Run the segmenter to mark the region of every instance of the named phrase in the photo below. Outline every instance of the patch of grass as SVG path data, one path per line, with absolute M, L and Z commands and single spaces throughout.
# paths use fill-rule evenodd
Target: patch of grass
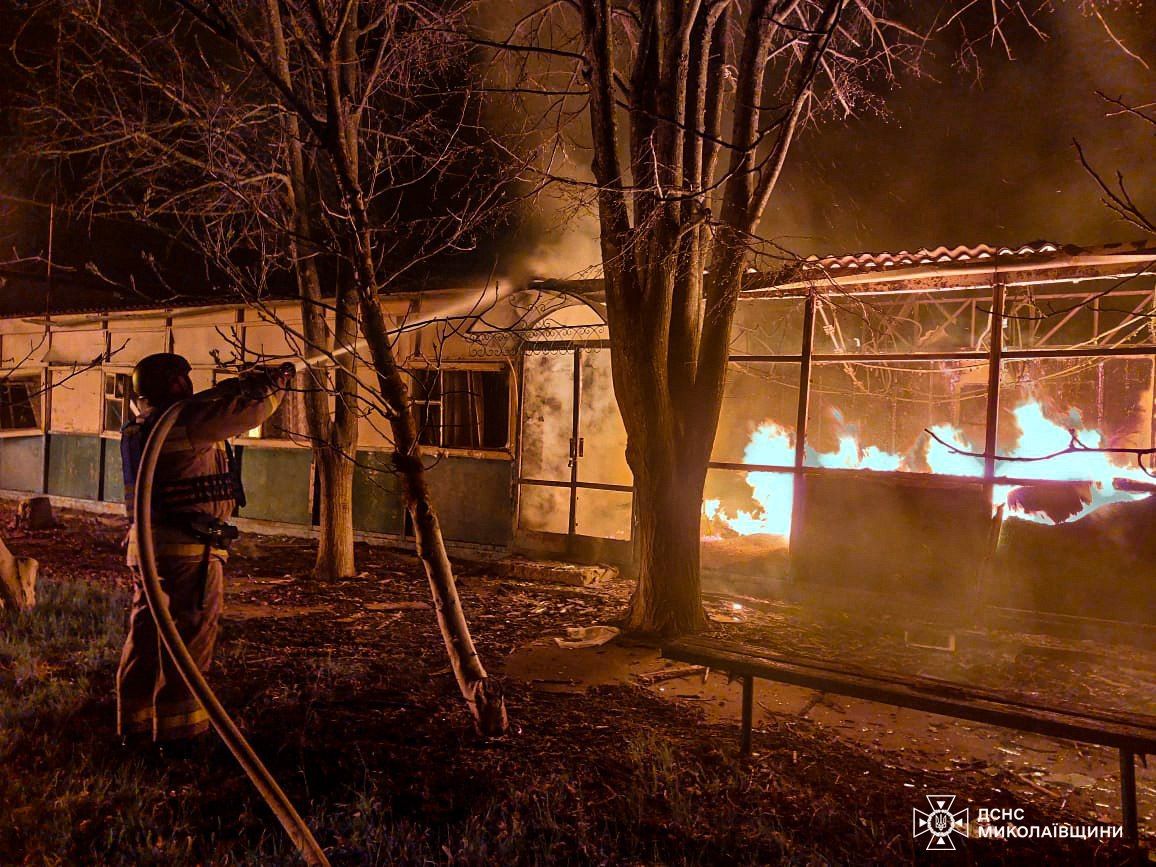
M 97 666 L 118 653 L 126 628 L 125 611 L 130 598 L 127 590 L 95 586 L 83 581 L 47 580 L 38 589 L 38 605 L 28 612 L 0 611 L 0 642 L 20 642 L 36 646 L 38 652 L 46 656 L 81 655 L 83 663 Z
M 129 600 L 127 591 L 97 587 L 79 581 L 45 581 L 41 587 L 37 606 L 28 612 L 0 611 L 0 732 L 20 724 L 47 719 L 54 720 L 79 708 L 89 697 L 91 675 L 105 669 L 117 659 L 125 630 L 125 609 Z

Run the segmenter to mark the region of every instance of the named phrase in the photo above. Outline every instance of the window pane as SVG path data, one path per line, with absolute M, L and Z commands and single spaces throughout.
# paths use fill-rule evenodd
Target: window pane
M 862 296 L 850 296 L 835 292 L 824 295 L 816 311 L 814 342 L 816 352 L 846 354 L 886 352 L 935 352 L 985 349 L 988 344 L 991 297 L 991 290 L 961 290 L 903 293 L 895 295 L 880 292 Z
M 466 371 L 444 371 L 442 375 L 442 395 L 443 445 L 447 447 L 466 448 L 478 448 L 480 441 L 481 414 L 483 409 L 479 396 L 472 389 L 473 382 L 470 373 Z
M 419 368 L 410 371 L 412 382 L 412 389 L 411 398 L 415 401 L 436 401 L 440 399 L 441 394 L 438 369 Z
M 571 474 L 570 448 L 573 435 L 574 387 L 574 352 L 529 354 L 524 355 L 521 446 L 522 456 L 521 473 L 522 477 L 556 481 L 569 481 Z
M 508 438 L 509 392 L 507 374 L 503 371 L 457 371 L 442 372 L 442 409 L 443 447 L 500 449 L 506 447 Z
M 308 381 L 304 373 L 298 373 L 290 389 L 286 391 L 279 405 L 272 415 L 260 428 L 261 438 L 290 440 L 309 435 L 305 415 L 304 389 Z
M 10 430 L 33 429 L 39 427 L 40 402 L 39 397 L 39 381 L 24 379 L 0 384 L 0 429 Z
M 419 442 L 424 445 L 441 446 L 440 415 L 440 407 L 436 404 L 421 404 L 415 403 L 413 407 L 419 432 Z
M 804 314 L 804 298 L 761 298 L 744 300 L 738 304 L 732 329 L 731 355 L 758 355 L 797 354 L 801 352 Z
M 792 466 L 794 461 L 794 438 L 797 420 L 801 364 L 795 363 L 731 362 L 728 368 L 718 430 L 713 449 L 713 460 L 724 462 L 766 464 Z M 625 434 L 621 439 L 625 447 Z
M 113 399 L 109 399 L 105 401 L 104 431 L 117 432 L 121 430 L 124 422 L 122 409 L 123 405 L 121 401 Z
M 634 479 L 626 459 L 627 437 L 615 399 L 609 349 L 582 348 L 581 352 L 580 427 L 581 456 L 577 463 L 579 481 L 630 486 Z
M 625 492 L 579 489 L 576 495 L 576 532 L 581 535 L 627 541 L 631 538 L 632 510 L 633 495 Z
M 519 528 L 526 530 L 559 534 L 569 533 L 570 497 L 570 489 L 563 487 L 523 485 L 520 491 L 519 516 Z
M 814 365 L 812 372 L 805 464 L 809 466 L 974 475 L 982 473 L 983 461 L 957 454 L 933 439 L 926 431 L 967 451 L 981 451 L 985 442 L 987 362 L 969 360 L 933 362 L 858 362 Z
M 483 448 L 503 449 L 509 445 L 510 388 L 508 375 L 506 371 L 484 372 L 475 374 L 481 381 L 481 389 L 484 412 L 481 444 Z

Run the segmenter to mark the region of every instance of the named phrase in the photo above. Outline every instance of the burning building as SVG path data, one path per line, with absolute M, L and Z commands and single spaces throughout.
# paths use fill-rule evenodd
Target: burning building
M 726 394 L 703 506 L 703 559 L 708 574 L 786 596 L 913 598 L 919 606 L 955 611 L 991 602 L 1057 617 L 1101 618 L 1155 624 L 1152 480 L 1142 454 L 1095 449 L 1148 449 L 1154 445 L 1153 386 L 1156 375 L 1156 249 L 1142 244 L 1084 248 L 1038 243 L 1016 248 L 975 247 L 811 259 L 787 281 L 770 285 L 754 274 L 737 311 Z M 431 470 L 430 480 L 447 538 L 461 550 L 630 563 L 633 501 L 625 434 L 614 400 L 599 282 L 536 281 L 494 295 L 471 287 L 392 297 L 383 302 L 400 330 L 397 350 L 411 376 Z M 118 508 L 120 489 L 117 437 L 132 400 L 128 372 L 140 356 L 167 348 L 189 356 L 200 388 L 227 373 L 225 360 L 299 357 L 304 351 L 281 326 L 300 319 L 293 301 L 272 303 L 260 310 L 241 303 L 141 309 L 94 301 L 45 309 L 43 296 L 24 286 L 0 321 L 0 489 L 41 492 L 92 508 Z M 300 399 L 290 398 L 275 419 L 239 442 L 250 499 L 241 515 L 250 529 L 307 530 L 317 519 L 316 489 Z M 356 527 L 367 535 L 402 540 L 409 532 L 398 486 L 389 473 L 388 427 L 371 413 L 362 418 L 354 503 Z
M 986 603 L 1056 617 L 1102 618 L 1154 623 L 1153 562 L 1144 526 L 1151 518 L 1151 478 L 1139 451 L 1153 446 L 1154 251 L 1140 244 L 1090 249 L 1040 243 L 1014 248 L 973 247 L 810 260 L 810 274 L 789 285 L 750 289 L 740 309 L 732 347 L 730 379 L 704 505 L 704 566 L 725 575 L 753 574 L 785 594 L 836 595 L 845 606 L 862 593 L 956 614 Z

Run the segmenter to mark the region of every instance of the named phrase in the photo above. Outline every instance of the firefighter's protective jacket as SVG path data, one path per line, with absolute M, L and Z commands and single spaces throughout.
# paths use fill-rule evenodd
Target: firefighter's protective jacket
M 240 486 L 226 453 L 226 441 L 256 428 L 275 412 L 285 392 L 274 375 L 261 369 L 230 379 L 191 397 L 166 440 L 155 471 L 153 493 L 153 526 L 158 556 L 202 556 L 207 547 L 190 534 L 175 518 L 195 511 L 223 521 L 234 513 Z M 151 412 L 132 421 L 123 429 L 121 446 L 125 487 L 125 500 L 130 520 L 135 524 L 133 512 L 136 480 L 145 441 L 159 413 Z M 130 533 L 128 564 L 138 565 L 134 531 Z

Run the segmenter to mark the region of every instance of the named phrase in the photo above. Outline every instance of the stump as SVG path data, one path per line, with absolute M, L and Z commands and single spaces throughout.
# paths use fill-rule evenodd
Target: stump
M 51 529 L 57 526 L 49 498 L 44 496 L 36 496 L 23 499 L 19 504 L 16 520 L 16 525 L 23 530 L 34 531 Z
M 36 581 L 38 570 L 38 561 L 28 558 L 17 558 L 9 550 L 2 540 L 0 540 L 0 609 L 8 608 L 23 611 L 31 610 L 36 604 Z

